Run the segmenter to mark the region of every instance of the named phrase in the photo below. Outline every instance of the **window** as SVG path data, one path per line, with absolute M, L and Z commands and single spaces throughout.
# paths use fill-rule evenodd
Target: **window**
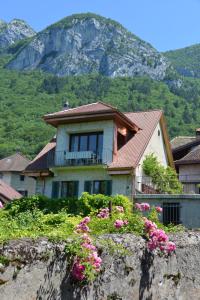
M 20 181 L 24 181 L 25 180 L 25 176 L 24 175 L 20 175 Z
M 96 132 L 98 133 L 94 133 L 76 134 L 72 134 L 70 137 L 70 152 L 91 151 L 97 154 L 101 154 L 102 153 L 103 145 L 103 133 L 101 132 Z
M 91 194 L 98 194 L 111 195 L 112 193 L 112 181 L 108 180 L 106 181 L 85 181 L 84 191 L 87 192 Z
M 176 225 L 180 224 L 180 203 L 163 203 L 163 221 L 164 225 L 167 225 L 171 223 Z
M 78 197 L 78 188 L 79 182 L 77 181 L 65 181 L 61 182 L 55 181 L 53 182 L 52 183 L 52 198 L 56 199 L 60 197 L 62 198 L 73 197 Z
M 80 182 L 76 181 L 66 181 L 61 183 L 61 197 L 65 198 L 68 197 L 78 197 L 78 183 Z
M 19 192 L 23 197 L 27 197 L 28 195 L 28 191 L 26 190 L 18 190 L 18 194 Z

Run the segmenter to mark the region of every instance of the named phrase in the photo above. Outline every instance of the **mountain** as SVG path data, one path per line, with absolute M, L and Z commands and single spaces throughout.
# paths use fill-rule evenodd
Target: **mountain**
M 15 57 L 8 63 L 7 68 L 17 70 L 33 70 L 38 69 L 59 76 L 88 74 L 95 73 L 111 77 L 124 76 L 132 77 L 137 75 L 141 76 L 146 75 L 159 80 L 164 78 L 169 64 L 165 57 L 158 52 L 150 45 L 128 31 L 118 23 L 112 20 L 96 15 L 88 13 L 89 14 L 80 14 L 67 17 L 43 30 L 30 39 L 21 49 L 17 49 Z
M 13 19 L 11 22 L 7 23 L 5 21 L 1 20 L 0 21 L 0 49 L 3 50 L 7 48 L 17 42 L 25 38 L 33 37 L 35 34 L 35 32 L 25 21 L 17 19 Z
M 168 51 L 164 53 L 163 54 L 170 60 L 172 64 L 179 74 L 183 75 L 184 76 L 200 78 L 200 44 L 196 44 L 191 46 L 176 50 Z

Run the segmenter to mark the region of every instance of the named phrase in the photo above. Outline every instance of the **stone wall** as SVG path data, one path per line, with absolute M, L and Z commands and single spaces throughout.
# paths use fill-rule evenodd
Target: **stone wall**
M 155 256 L 147 251 L 145 245 L 145 240 L 130 234 L 122 235 L 110 235 L 104 236 L 98 240 L 99 248 L 103 262 L 102 271 L 97 278 L 94 283 L 84 287 L 74 283 L 69 275 L 69 271 L 67 268 L 67 259 L 64 251 L 65 243 L 60 243 L 54 244 L 46 240 L 42 239 L 35 241 L 25 239 L 18 241 L 13 241 L 6 245 L 0 247 L 0 259 L 7 257 L 8 261 L 4 260 L 4 266 L 1 262 L 0 269 L 0 300 L 71 300 L 75 299 L 84 300 L 132 300 L 136 299 L 141 300 L 177 300 L 200 299 L 200 232 L 188 232 L 183 234 L 178 234 L 171 236 L 171 240 L 175 241 L 177 245 L 177 251 L 169 257 L 160 256 Z M 102 245 L 102 241 L 112 238 L 117 243 L 123 245 L 126 251 L 110 251 Z

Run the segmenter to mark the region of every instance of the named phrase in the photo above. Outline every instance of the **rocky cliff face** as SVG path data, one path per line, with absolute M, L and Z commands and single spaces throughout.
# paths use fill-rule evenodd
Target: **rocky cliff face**
M 154 79 L 163 79 L 168 65 L 167 60 L 150 45 L 129 32 L 118 23 L 102 17 L 91 14 L 82 14 L 68 17 L 40 32 L 26 45 L 8 65 L 7 67 L 11 69 L 26 70 L 40 69 L 46 72 L 49 72 L 59 76 L 84 74 L 93 73 L 99 73 L 110 77 L 125 76 L 148 75 Z
M 22 20 L 15 19 L 8 23 L 7 23 L 1 20 L 0 21 L 0 49 L 5 49 L 17 42 L 25 38 L 31 37 L 35 35 L 35 32 L 26 22 Z
M 16 241 L 0 247 L 0 290 L 1 300 L 27 300 L 31 299 L 44 300 L 122 300 L 186 300 L 191 299 L 200 300 L 200 233 L 191 233 L 177 234 L 171 237 L 177 244 L 177 249 L 175 253 L 168 257 L 162 257 L 151 254 L 146 249 L 145 242 L 142 238 L 134 236 L 130 234 L 122 235 L 108 235 L 98 239 L 100 253 L 103 260 L 103 264 L 102 271 L 97 278 L 94 283 L 87 286 L 81 286 L 73 282 L 70 276 L 67 264 L 67 259 L 64 251 L 65 243 L 53 244 L 44 239 L 36 241 L 26 240 Z M 105 246 L 105 240 L 111 239 L 125 248 L 126 252 L 115 251 L 111 250 Z M 100 240 L 104 240 L 104 245 L 103 247 Z

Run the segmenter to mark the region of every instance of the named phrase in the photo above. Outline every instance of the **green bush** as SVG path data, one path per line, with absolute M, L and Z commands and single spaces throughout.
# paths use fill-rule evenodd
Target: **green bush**
M 126 212 L 130 212 L 132 207 L 131 201 L 126 197 L 122 195 L 111 196 L 107 196 L 100 194 L 96 194 L 92 195 L 88 194 L 90 193 L 84 192 L 78 201 L 78 206 L 81 214 L 85 216 L 91 214 L 89 213 L 94 213 L 98 211 L 100 208 L 104 208 L 109 207 L 109 202 L 111 201 L 113 206 L 123 206 L 125 211 Z
M 147 155 L 143 163 L 143 168 L 144 174 L 152 178 L 152 183 L 155 184 L 158 191 L 163 193 L 174 194 L 178 194 L 182 193 L 183 189 L 182 185 L 179 181 L 176 174 L 175 170 L 170 167 L 165 168 L 165 167 L 161 165 L 157 158 L 154 154 Z
M 78 212 L 78 199 L 74 198 L 52 199 L 46 197 L 41 195 L 35 195 L 37 196 L 25 197 L 15 200 L 6 206 L 6 210 L 9 210 L 9 213 L 13 215 L 24 212 L 29 211 L 33 211 L 37 209 L 41 211 L 45 214 L 53 213 L 57 213 L 63 210 L 70 214 L 77 214 Z

